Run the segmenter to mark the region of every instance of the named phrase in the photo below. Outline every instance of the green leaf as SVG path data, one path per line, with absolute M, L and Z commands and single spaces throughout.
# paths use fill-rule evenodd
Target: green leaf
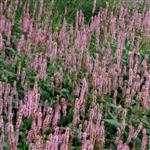
M 103 119 L 104 121 L 116 127 L 120 127 L 121 125 L 121 123 L 116 120 L 112 119 Z

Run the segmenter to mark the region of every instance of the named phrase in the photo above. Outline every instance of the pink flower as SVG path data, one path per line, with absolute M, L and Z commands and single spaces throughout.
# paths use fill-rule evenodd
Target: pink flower
M 131 123 L 129 126 L 129 131 L 127 141 L 127 143 L 131 143 L 130 142 L 134 136 L 134 128 Z
M 60 110 L 61 108 L 59 104 L 57 104 L 55 108 L 55 112 L 52 124 L 54 128 L 55 127 L 56 127 L 58 122 L 60 118 Z
M 4 49 L 3 48 L 3 39 L 1 31 L 0 33 L 0 50 Z
M 43 127 L 42 128 L 45 132 L 47 130 L 51 121 L 53 116 L 51 115 L 53 115 L 53 111 L 51 107 L 48 107 L 47 109 L 46 116 L 43 122 Z
M 42 16 L 43 6 L 43 0 L 40 0 L 40 4 L 38 17 L 38 21 L 40 21 Z
M 96 0 L 93 0 L 93 6 L 92 13 L 94 13 L 96 8 Z
M 116 18 L 117 17 L 113 16 L 113 14 L 111 14 L 110 23 L 110 31 L 112 35 L 113 40 L 114 39 L 116 35 Z
M 42 112 L 40 110 L 37 114 L 37 126 L 39 132 L 42 126 Z
M 82 87 L 79 100 L 80 100 L 80 106 L 83 104 L 85 93 L 88 89 L 88 84 L 85 78 L 82 80 Z
M 142 145 L 142 150 L 146 150 L 147 140 L 146 129 L 144 127 L 143 132 Z
M 65 117 L 67 113 L 67 103 L 65 99 L 63 97 L 61 100 L 62 106 L 62 110 L 64 118 Z

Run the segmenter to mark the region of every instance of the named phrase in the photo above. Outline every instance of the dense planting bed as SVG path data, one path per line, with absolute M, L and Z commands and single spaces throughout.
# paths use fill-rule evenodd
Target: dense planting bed
M 71 0 L 62 1 L 56 0 L 37 0 L 33 1 L 17 0 L 6 0 L 0 3 L 0 150 L 24 150 L 28 149 L 33 150 L 116 150 L 146 150 L 150 149 L 150 13 L 149 6 L 146 2 L 128 1 L 95 1 L 89 0 L 85 1 Z

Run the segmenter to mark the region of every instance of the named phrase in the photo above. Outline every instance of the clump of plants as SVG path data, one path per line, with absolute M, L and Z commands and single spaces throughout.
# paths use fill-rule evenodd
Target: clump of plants
M 48 2 L 43 0 L 35 1 L 29 1 L 7 0 L 0 3 L 0 150 L 4 149 L 15 150 L 19 149 L 42 150 L 68 150 L 72 149 L 91 150 L 131 150 L 145 150 L 150 149 L 150 130 L 149 126 L 150 122 L 150 45 L 150 11 L 147 3 L 143 1 L 126 4 L 127 0 L 121 4 L 116 1 L 112 3 L 108 1 L 103 5 L 95 0 L 89 2 L 91 8 L 90 17 L 81 10 L 77 10 L 75 18 L 68 18 L 67 6 L 64 13 L 63 20 L 59 19 L 60 25 L 55 24 L 56 21 L 54 8 L 57 8 L 57 1 Z M 98 9 L 99 4 L 103 6 Z

